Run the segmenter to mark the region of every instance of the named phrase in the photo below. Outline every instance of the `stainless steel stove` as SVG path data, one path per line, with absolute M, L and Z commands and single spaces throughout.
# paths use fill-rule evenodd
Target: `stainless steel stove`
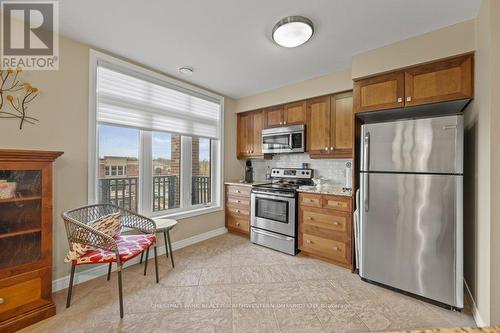
M 251 241 L 256 244 L 262 245 L 294 256 L 297 252 L 297 190 L 300 185 L 312 185 L 313 170 L 306 169 L 275 168 L 271 170 L 272 182 L 267 184 L 257 185 L 253 186 L 251 196 Z

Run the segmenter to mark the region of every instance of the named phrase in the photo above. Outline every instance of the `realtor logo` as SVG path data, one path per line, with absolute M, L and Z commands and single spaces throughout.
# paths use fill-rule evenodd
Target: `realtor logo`
M 58 1 L 1 1 L 1 14 L 2 18 L 1 22 L 0 69 L 18 68 L 19 67 L 25 70 L 58 70 L 58 53 L 59 49 L 58 30 Z

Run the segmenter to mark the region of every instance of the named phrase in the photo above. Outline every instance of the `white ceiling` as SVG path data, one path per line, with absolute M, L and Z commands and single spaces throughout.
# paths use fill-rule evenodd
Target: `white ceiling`
M 83 0 L 60 0 L 60 30 L 61 34 L 141 63 L 168 74 L 234 98 L 243 97 L 351 67 L 351 55 L 476 17 L 480 0 L 232 0 Z M 301 15 L 310 18 L 315 26 L 315 34 L 309 42 L 295 49 L 287 49 L 275 45 L 270 37 L 273 26 L 278 20 L 289 15 Z M 196 69 L 192 77 L 180 75 L 178 67 L 189 64 Z

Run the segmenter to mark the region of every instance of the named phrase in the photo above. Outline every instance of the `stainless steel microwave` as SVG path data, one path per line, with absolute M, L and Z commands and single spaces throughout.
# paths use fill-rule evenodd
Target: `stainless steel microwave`
M 295 125 L 295 126 L 272 128 L 262 130 L 262 150 L 265 154 L 288 153 L 300 153 L 305 151 L 305 125 Z

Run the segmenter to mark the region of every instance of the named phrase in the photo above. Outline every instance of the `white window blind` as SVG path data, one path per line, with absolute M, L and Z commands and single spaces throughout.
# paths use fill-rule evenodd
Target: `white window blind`
M 105 63 L 99 63 L 97 70 L 97 122 L 113 124 L 150 130 L 163 131 L 172 133 L 216 139 L 220 138 L 221 109 L 220 102 L 208 96 L 150 77 Z

